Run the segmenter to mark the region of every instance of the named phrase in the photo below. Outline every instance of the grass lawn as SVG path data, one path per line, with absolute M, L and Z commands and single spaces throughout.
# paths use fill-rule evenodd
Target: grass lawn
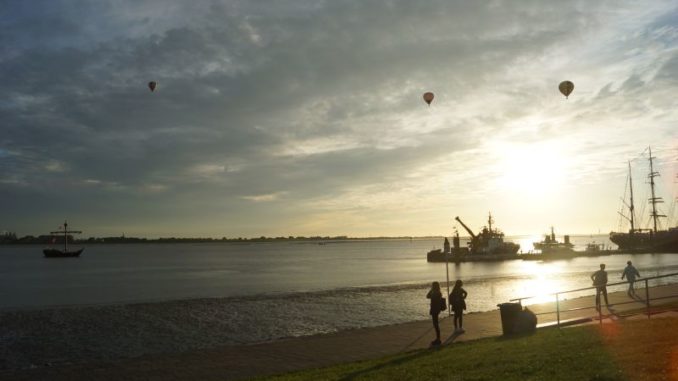
M 278 380 L 518 380 L 575 380 L 634 380 L 678 380 L 678 318 L 655 318 L 648 320 L 629 320 L 602 325 L 593 325 L 563 329 L 552 329 L 542 330 L 532 335 L 513 338 L 494 338 L 462 343 L 456 343 L 437 349 L 414 351 L 375 360 L 359 362 L 259 379 Z

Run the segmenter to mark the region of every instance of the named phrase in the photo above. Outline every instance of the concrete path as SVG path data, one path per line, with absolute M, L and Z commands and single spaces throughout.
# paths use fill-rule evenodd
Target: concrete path
M 431 322 L 427 320 L 395 325 L 351 330 L 328 334 L 282 340 L 266 343 L 234 346 L 164 355 L 152 355 L 112 362 L 101 362 L 0 373 L 0 380 L 77 380 L 82 379 L 119 380 L 235 380 L 369 359 L 420 349 L 430 348 L 430 343 L 435 337 Z M 467 314 L 464 318 L 465 334 L 452 334 L 452 318 L 442 317 L 441 322 L 441 335 L 445 345 L 503 335 L 499 310 L 487 312 Z M 608 315 L 607 320 L 625 319 L 629 311 L 645 307 L 643 288 L 639 293 L 643 298 L 629 298 L 624 291 L 609 294 L 610 308 L 603 308 L 602 313 Z M 598 324 L 597 313 L 593 307 L 593 296 L 561 302 L 561 310 L 577 309 L 561 313 L 561 320 L 592 318 L 588 321 Z M 540 324 L 547 324 L 556 320 L 555 303 L 547 303 L 529 307 L 538 315 Z M 678 284 L 649 289 L 651 298 L 673 295 L 677 297 L 660 300 L 665 304 L 678 302 Z M 636 314 L 634 318 L 644 317 Z

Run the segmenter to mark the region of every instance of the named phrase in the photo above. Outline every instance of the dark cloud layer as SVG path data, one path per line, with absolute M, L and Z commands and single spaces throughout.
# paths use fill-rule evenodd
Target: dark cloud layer
M 429 176 L 426 167 L 444 162 L 453 154 L 482 149 L 489 137 L 530 140 L 559 136 L 558 121 L 542 121 L 536 134 L 519 129 L 507 134 L 507 125 L 536 114 L 548 104 L 538 86 L 552 86 L 560 65 L 572 64 L 573 70 L 585 73 L 587 60 L 613 63 L 624 42 L 607 40 L 605 54 L 589 57 L 585 51 L 569 56 L 560 53 L 586 43 L 608 31 L 612 22 L 638 10 L 631 4 L 540 2 L 410 2 L 406 1 L 248 2 L 211 1 L 189 5 L 184 2 L 45 2 L 41 5 L 12 2 L 0 7 L 0 197 L 3 201 L 0 229 L 36 232 L 68 216 L 94 227 L 97 235 L 132 227 L 141 234 L 162 235 L 163 231 L 203 232 L 207 235 L 273 234 L 307 214 L 310 220 L 328 200 L 342 200 L 357 188 L 408 189 Z M 629 34 L 638 46 L 648 42 L 662 44 L 654 52 L 664 63 L 654 72 L 643 61 L 646 51 L 620 68 L 614 83 L 601 83 L 591 98 L 580 100 L 581 114 L 601 115 L 600 103 L 613 107 L 620 93 L 662 92 L 674 87 L 678 61 L 667 52 L 676 45 L 675 8 L 655 2 L 643 20 L 627 28 L 643 28 L 644 33 Z M 419 99 L 427 89 L 439 94 L 431 111 Z M 150 79 L 159 83 L 155 94 L 144 87 Z M 668 110 L 663 120 L 676 118 Z M 635 116 L 639 109 L 625 110 Z

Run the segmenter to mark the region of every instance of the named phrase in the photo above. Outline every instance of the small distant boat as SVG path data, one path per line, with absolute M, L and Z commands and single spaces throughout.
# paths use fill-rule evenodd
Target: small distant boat
M 585 253 L 598 253 L 604 251 L 604 244 L 598 244 L 594 242 L 590 243 L 586 243 Z
M 77 250 L 71 251 L 68 250 L 68 234 L 81 234 L 81 231 L 69 231 L 67 222 L 65 221 L 63 225 L 63 230 L 55 231 L 49 233 L 55 235 L 59 235 L 63 234 L 64 238 L 64 249 L 60 250 L 52 248 L 43 249 L 43 253 L 46 258 L 56 258 L 75 257 L 79 257 L 82 252 L 83 252 L 84 248 L 81 248 Z
M 544 235 L 544 240 L 540 242 L 534 242 L 533 245 L 535 249 L 541 250 L 541 254 L 571 254 L 575 251 L 573 249 L 574 245 L 570 241 L 569 235 L 564 235 L 564 242 L 557 241 L 555 235 L 553 226 L 551 229 L 551 235 Z

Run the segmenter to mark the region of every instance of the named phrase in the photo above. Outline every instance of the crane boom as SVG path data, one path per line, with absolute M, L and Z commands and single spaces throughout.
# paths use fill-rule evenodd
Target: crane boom
M 456 219 L 455 220 L 459 222 L 462 226 L 470 235 L 473 239 L 476 239 L 476 237 L 474 233 L 464 224 L 458 216 L 454 218 Z

